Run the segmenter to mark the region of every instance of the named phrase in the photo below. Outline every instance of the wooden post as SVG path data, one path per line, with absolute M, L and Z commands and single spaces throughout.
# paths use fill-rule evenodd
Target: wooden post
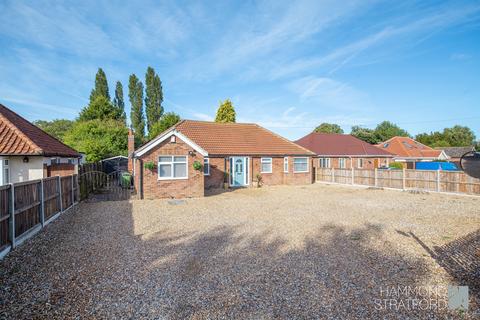
M 439 192 L 440 192 L 440 170 L 437 170 L 436 183 L 436 191 Z
M 351 183 L 353 186 L 354 182 L 354 169 L 352 165 L 351 172 Z
M 57 183 L 59 194 L 60 211 L 61 212 L 63 212 L 63 203 L 62 194 L 61 177 L 59 176 L 57 176 Z
M 335 168 L 332 168 L 332 182 L 335 182 Z
M 10 183 L 10 210 L 9 231 L 10 240 L 11 244 L 11 248 L 14 249 L 16 245 L 15 240 L 15 205 L 14 184 Z
M 406 188 L 406 169 L 404 168 L 402 168 L 402 189 L 405 190 Z
M 374 171 L 374 186 L 377 187 L 378 185 L 378 175 L 377 168 L 375 168 Z
M 73 207 L 74 203 L 74 197 L 75 199 L 74 194 L 74 176 L 72 173 L 71 180 L 71 204 Z
M 44 197 L 44 179 L 41 179 L 40 184 L 40 199 L 41 203 L 40 204 L 40 217 L 42 228 L 45 224 L 45 217 L 44 210 L 45 206 Z

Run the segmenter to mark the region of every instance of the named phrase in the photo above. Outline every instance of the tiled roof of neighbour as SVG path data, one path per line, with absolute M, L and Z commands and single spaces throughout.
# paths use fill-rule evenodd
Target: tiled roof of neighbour
M 209 155 L 313 155 L 310 151 L 268 130 L 256 124 L 240 123 L 222 123 L 188 120 L 183 120 L 175 126 L 176 130 L 183 134 L 209 153 Z
M 34 155 L 55 156 L 78 157 L 79 153 L 48 134 L 8 108 L 0 103 L 0 155 Z
M 401 137 L 397 136 L 388 140 L 377 145 L 376 146 L 384 150 L 392 153 L 400 157 L 413 158 L 436 158 L 440 156 L 442 151 L 440 150 L 435 150 L 408 137 Z
M 313 132 L 294 142 L 314 152 L 318 155 L 341 156 L 369 156 L 392 157 L 394 156 L 390 153 L 380 149 L 357 138 L 351 135 L 328 133 L 319 133 Z
M 472 146 L 466 146 L 462 147 L 439 147 L 434 149 L 437 150 L 443 150 L 447 156 L 454 158 L 458 158 L 462 157 L 465 153 L 472 151 L 475 151 L 475 148 Z

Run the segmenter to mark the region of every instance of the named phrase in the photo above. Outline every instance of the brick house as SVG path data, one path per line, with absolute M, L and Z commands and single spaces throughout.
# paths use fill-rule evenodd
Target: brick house
M 416 162 L 446 161 L 450 159 L 443 150 L 436 150 L 408 137 L 396 136 L 386 141 L 375 145 L 382 150 L 394 154 L 394 161 L 401 163 L 407 169 L 416 169 Z
M 346 168 L 371 169 L 388 166 L 389 162 L 393 159 L 394 155 L 386 151 L 382 150 L 359 139 L 351 135 L 328 133 L 319 133 L 313 132 L 294 142 L 312 151 L 316 154 L 313 164 L 313 168 Z
M 204 196 L 206 189 L 220 188 L 249 187 L 254 186 L 260 173 L 264 185 L 294 184 L 312 184 L 312 174 L 310 169 L 312 152 L 270 131 L 255 124 L 237 123 L 220 123 L 200 121 L 183 120 L 134 152 L 133 134 L 129 134 L 129 147 L 130 167 L 133 171 L 135 188 L 141 198 L 179 198 Z M 194 168 L 194 164 L 202 166 L 199 170 Z
M 62 176 L 77 173 L 80 154 L 74 150 L 48 134 L 8 108 L 0 104 L 0 185 L 31 180 L 39 179 L 52 176 Z

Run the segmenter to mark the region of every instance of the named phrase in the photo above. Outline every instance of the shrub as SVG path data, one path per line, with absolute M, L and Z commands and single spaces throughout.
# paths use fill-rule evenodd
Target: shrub
M 389 167 L 393 169 L 403 169 L 403 165 L 401 163 L 397 162 L 393 162 L 389 164 Z
M 202 168 L 202 164 L 198 161 L 197 160 L 193 162 L 193 168 L 198 171 L 200 171 Z

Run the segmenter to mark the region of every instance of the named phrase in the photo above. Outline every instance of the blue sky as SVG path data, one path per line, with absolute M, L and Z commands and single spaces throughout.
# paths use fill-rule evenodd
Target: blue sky
M 291 139 L 299 138 L 322 122 L 338 122 L 348 133 L 352 125 L 371 127 L 383 120 L 393 121 L 413 134 L 435 130 L 458 124 L 470 126 L 480 138 L 480 1 L 318 1 L 179 1 L 163 2 L 131 1 L 127 3 L 112 1 L 53 2 L 43 1 L 0 1 L 2 20 L 0 27 L 0 101 L 30 120 L 62 118 L 73 119 L 88 101 L 97 68 L 102 67 L 106 72 L 112 93 L 116 80 L 122 81 L 127 95 L 128 76 L 133 72 L 143 80 L 147 66 L 153 66 L 163 81 L 165 110 L 179 113 L 183 118 L 209 120 L 213 118 L 220 100 L 231 98 L 236 109 L 238 122 L 256 122 Z M 127 102 L 127 115 L 131 106 Z

